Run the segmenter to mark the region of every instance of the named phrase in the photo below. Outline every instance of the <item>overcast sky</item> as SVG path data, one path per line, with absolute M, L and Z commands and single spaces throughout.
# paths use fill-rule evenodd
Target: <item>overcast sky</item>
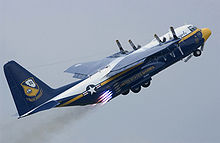
M 60 142 L 89 143 L 119 143 L 123 142 L 134 143 L 220 143 L 220 96 L 219 92 L 220 70 L 220 46 L 219 41 L 220 37 L 219 22 L 220 12 L 220 2 L 216 0 L 186 0 L 182 1 L 172 0 L 135 0 L 112 0 L 108 1 L 102 0 L 83 0 L 79 1 L 67 0 L 0 0 L 0 63 L 1 67 L 0 78 L 0 142 L 16 143 L 14 142 L 33 143 L 45 142 L 56 143 Z M 43 112 L 18 120 L 16 116 L 16 109 L 3 72 L 3 65 L 8 61 L 13 59 L 29 70 L 38 77 L 53 87 L 58 87 L 74 81 L 71 75 L 62 72 L 75 63 L 97 60 L 119 51 L 114 40 L 119 39 L 125 49 L 131 50 L 127 40 L 132 38 L 134 43 L 144 45 L 151 41 L 155 32 L 159 35 L 165 34 L 170 26 L 178 27 L 186 24 L 193 24 L 200 28 L 208 27 L 213 31 L 205 46 L 204 52 L 201 57 L 193 58 L 187 64 L 182 61 L 154 76 L 150 88 L 144 89 L 138 94 L 131 93 L 127 96 L 119 96 L 104 106 L 100 107 L 75 107 L 55 109 Z

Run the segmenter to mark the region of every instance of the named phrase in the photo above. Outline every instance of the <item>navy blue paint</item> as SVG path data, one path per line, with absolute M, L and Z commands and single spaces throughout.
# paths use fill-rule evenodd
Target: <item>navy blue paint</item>
M 26 113 L 52 98 L 63 92 L 68 89 L 82 81 L 82 80 L 75 82 L 57 89 L 53 89 L 47 85 L 42 81 L 29 72 L 17 63 L 15 61 L 11 61 L 4 65 L 4 72 L 12 94 L 16 107 L 18 111 L 19 116 L 20 116 Z M 29 78 L 32 77 L 42 91 L 42 95 L 38 100 L 31 102 L 25 99 L 28 98 L 27 95 L 25 95 L 24 91 L 21 85 L 20 84 L 27 79 Z
M 178 48 L 178 44 L 177 44 L 180 39 L 173 44 L 172 44 L 165 49 L 154 54 L 146 58 L 143 64 L 140 65 L 123 75 L 117 78 L 103 86 L 97 89 L 96 92 L 92 95 L 89 94 L 69 104 L 68 106 L 85 105 L 97 103 L 97 99 L 106 91 L 109 90 L 113 92 L 112 99 L 118 96 L 124 91 L 133 87 L 140 86 L 141 83 L 150 81 L 152 76 L 153 76 L 159 72 L 182 59 L 186 57 L 200 47 L 204 43 L 204 39 L 202 37 L 202 33 L 199 31 L 189 38 L 179 44 L 184 54 L 183 56 Z M 20 116 L 32 110 L 31 114 L 44 110 L 52 108 L 56 106 L 64 103 L 81 94 L 71 96 L 57 101 L 53 101 L 43 104 L 44 103 L 49 100 L 68 89 L 83 81 L 83 80 L 78 81 L 62 87 L 57 89 L 53 89 L 51 88 L 39 79 L 26 70 L 14 61 L 11 61 L 4 65 L 4 69 L 5 75 L 7 80 L 19 114 Z M 28 101 L 23 89 L 20 85 L 22 82 L 32 76 L 36 82 L 43 91 L 43 95 L 37 100 L 33 102 Z M 140 73 L 153 65 L 155 68 L 147 73 L 143 76 L 128 84 L 122 86 L 122 84 L 125 80 L 129 79 L 135 75 Z M 175 54 L 175 58 L 170 55 L 170 52 L 172 52 Z M 200 39 L 196 44 L 196 38 Z
M 146 58 L 145 62 L 134 69 L 123 75 L 103 86 L 99 89 L 97 90 L 96 94 L 91 95 L 87 95 L 79 99 L 68 105 L 67 106 L 85 105 L 97 103 L 97 101 L 98 97 L 102 95 L 102 93 L 106 91 L 106 90 L 110 90 L 113 91 L 112 99 L 116 97 L 122 93 L 124 91 L 134 86 L 140 86 L 142 82 L 150 81 L 152 76 L 153 76 L 159 72 L 186 57 L 197 49 L 204 43 L 204 39 L 202 37 L 202 33 L 199 31 L 189 38 L 179 44 L 184 54 L 183 56 L 180 51 L 177 46 L 179 46 L 177 44 L 179 40 L 174 44 L 171 45 L 162 51 L 159 52 Z M 125 80 L 132 77 L 134 75 L 139 73 L 150 66 L 153 65 L 157 68 L 155 68 L 147 74 L 150 74 L 146 77 L 142 77 L 129 85 L 128 85 L 124 87 L 120 87 L 120 91 L 116 91 L 114 87 L 117 84 L 121 85 L 120 84 Z M 170 52 L 174 52 L 175 56 L 175 57 L 170 56 Z M 199 38 L 199 42 L 197 44 L 195 38 Z M 76 96 L 71 96 L 73 97 L 69 97 L 69 99 L 71 99 Z M 147 67 L 143 69 L 142 69 L 145 65 Z M 64 103 L 69 100 L 64 100 L 66 101 L 61 103 Z

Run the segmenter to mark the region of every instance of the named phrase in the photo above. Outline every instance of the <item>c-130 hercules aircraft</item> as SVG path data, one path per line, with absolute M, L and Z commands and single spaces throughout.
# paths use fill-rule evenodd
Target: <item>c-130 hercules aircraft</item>
M 152 77 L 159 72 L 177 62 L 183 59 L 186 62 L 194 56 L 196 57 L 200 56 L 204 48 L 204 44 L 211 34 L 211 31 L 207 28 L 199 29 L 192 25 L 185 25 L 175 29 L 171 27 L 168 33 L 160 37 L 155 34 L 155 39 L 144 47 L 136 46 L 130 39 L 129 42 L 133 50 L 129 52 L 124 50 L 117 39 L 116 42 L 120 50 L 121 51 L 101 60 L 97 61 L 73 65 L 64 72 L 72 73 L 74 78 L 78 78 L 80 80 L 54 90 L 14 61 L 11 61 L 4 65 L 4 72 L 20 118 L 45 110 L 56 107 L 96 104 L 100 103 L 103 104 L 107 102 L 121 94 L 126 96 L 131 91 L 137 94 L 141 89 L 141 87 L 147 87 L 150 85 Z

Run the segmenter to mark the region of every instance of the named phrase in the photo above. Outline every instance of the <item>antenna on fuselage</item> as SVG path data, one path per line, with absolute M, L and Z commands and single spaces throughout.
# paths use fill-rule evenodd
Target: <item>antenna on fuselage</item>
M 129 43 L 134 50 L 137 50 L 138 49 L 131 40 L 128 40 Z
M 159 43 L 163 43 L 162 42 L 159 37 L 155 34 L 154 36 Z
M 170 29 L 172 33 L 174 39 L 178 39 L 178 38 L 173 27 L 170 27 Z
M 116 40 L 117 46 L 118 46 L 121 53 L 124 54 L 126 53 L 124 49 L 122 47 L 119 41 L 120 40 Z

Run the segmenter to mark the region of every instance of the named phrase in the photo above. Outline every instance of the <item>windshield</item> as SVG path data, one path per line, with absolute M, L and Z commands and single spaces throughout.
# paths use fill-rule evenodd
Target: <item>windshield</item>
M 195 31 L 195 30 L 198 28 L 194 26 L 190 26 L 188 27 L 191 32 Z

